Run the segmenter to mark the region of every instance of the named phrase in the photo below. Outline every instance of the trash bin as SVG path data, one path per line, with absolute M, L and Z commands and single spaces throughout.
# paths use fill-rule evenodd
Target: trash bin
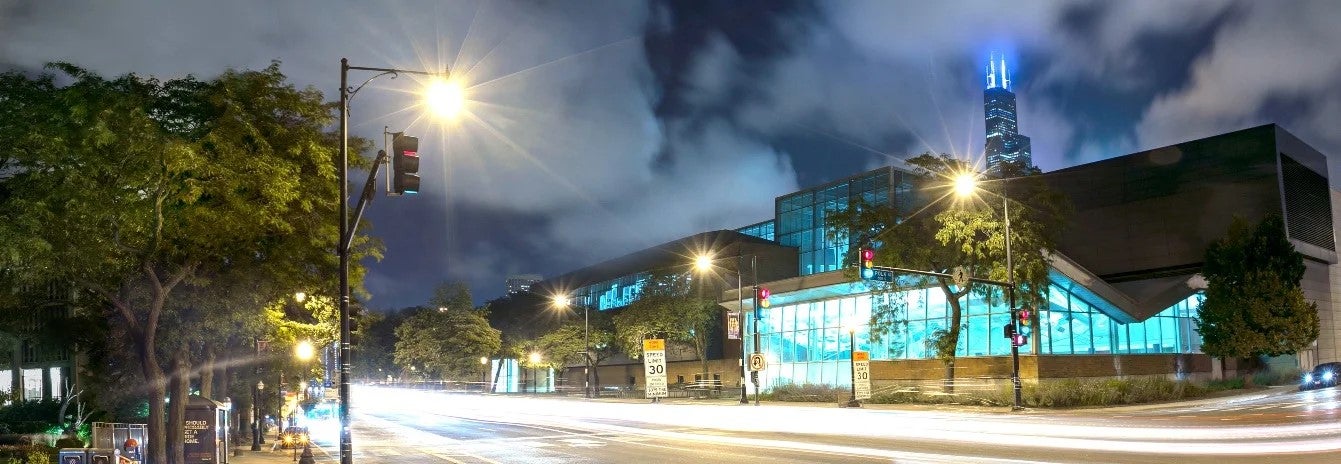
M 58 450 L 58 464 L 90 464 L 88 457 L 88 450 L 81 448 L 66 448 Z

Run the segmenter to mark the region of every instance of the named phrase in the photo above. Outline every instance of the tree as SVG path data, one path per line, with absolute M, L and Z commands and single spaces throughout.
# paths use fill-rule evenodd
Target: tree
M 333 272 L 338 193 L 336 138 L 324 132 L 334 119 L 320 92 L 292 88 L 276 63 L 261 71 L 228 71 L 207 82 L 192 77 L 163 81 L 127 75 L 110 81 L 73 65 L 56 64 L 49 67 L 68 76 L 69 85 L 58 85 L 54 73 L 33 78 L 17 73 L 0 74 L 0 159 L 10 163 L 5 175 L 0 236 L 20 238 L 19 243 L 6 245 L 4 267 L 21 267 L 24 280 L 69 282 L 99 299 L 97 306 L 111 319 L 112 333 L 130 354 L 142 380 L 134 383 L 148 404 L 149 441 L 173 444 L 165 432 L 165 401 L 170 378 L 176 377 L 179 395 L 194 355 L 186 347 L 186 329 L 208 330 L 201 320 L 238 320 L 230 315 L 206 313 L 239 311 L 259 320 L 262 307 L 243 298 L 204 306 L 194 295 L 206 288 L 245 282 L 295 283 L 328 281 Z M 181 448 L 154 447 L 152 461 L 181 462 Z M 268 285 L 246 292 L 270 301 L 293 292 Z M 355 242 L 355 255 L 376 254 L 376 244 L 363 237 Z M 180 429 L 180 414 L 173 413 L 173 431 Z M 353 274 L 356 283 L 362 274 L 358 267 Z
M 489 326 L 486 312 L 471 307 L 471 298 L 468 288 L 459 283 L 446 283 L 439 287 L 430 301 L 430 308 L 414 313 L 395 329 L 396 340 L 394 358 L 398 365 L 412 367 L 442 379 L 463 378 L 469 380 L 478 372 L 478 359 L 483 356 L 491 356 L 499 352 L 501 345 L 501 332 Z
M 907 160 L 916 175 L 914 197 L 896 199 L 894 203 L 873 205 L 859 200 L 826 213 L 827 238 L 837 242 L 851 244 L 851 259 L 855 263 L 857 250 L 872 243 L 877 249 L 876 265 L 945 273 L 961 265 L 976 277 L 1007 282 L 1003 205 L 1003 196 L 1010 204 L 1011 255 L 1017 289 L 1017 306 L 1045 304 L 1048 281 L 1047 253 L 1054 251 L 1069 210 L 1068 201 L 1045 185 L 1035 169 L 1007 163 L 1002 166 L 999 178 L 981 180 L 981 191 L 972 199 L 955 198 L 951 186 L 959 174 L 974 172 L 970 163 L 945 154 L 935 155 L 928 153 Z M 963 316 L 961 298 L 971 293 L 983 296 L 990 303 L 1001 302 L 1006 295 L 1001 287 L 975 283 L 960 288 L 948 278 L 908 274 L 891 283 L 871 283 L 875 288 L 870 324 L 872 341 L 905 330 L 908 300 L 899 293 L 929 287 L 940 289 L 948 303 L 949 327 L 932 324 L 926 347 L 945 363 L 945 389 L 952 391 Z M 850 266 L 851 278 L 857 278 L 855 266 Z
M 1305 271 L 1303 256 L 1289 242 L 1282 217 L 1274 214 L 1266 217 L 1255 226 L 1241 218 L 1234 218 L 1226 236 L 1207 247 L 1202 274 L 1208 283 L 1204 299 L 1195 321 L 1203 340 L 1202 351 L 1217 357 L 1252 358 L 1292 354 L 1308 347 L 1319 335 L 1319 316 L 1316 304 L 1305 300 L 1300 284 Z
M 596 374 L 596 367 L 617 352 L 611 320 L 606 314 L 595 310 L 590 310 L 590 322 L 589 327 L 583 324 L 580 314 L 577 319 L 568 321 L 552 331 L 541 336 L 534 343 L 536 349 L 545 354 L 546 358 L 552 360 L 558 368 L 564 369 L 571 365 L 584 365 L 583 353 L 587 348 L 584 344 L 584 339 L 590 343 L 592 357 L 591 364 L 594 377 L 593 386 L 599 386 L 599 378 Z
M 709 340 L 717 325 L 721 310 L 713 299 L 696 296 L 693 291 L 693 281 L 682 274 L 654 272 L 646 281 L 637 300 L 620 310 L 614 315 L 615 343 L 625 353 L 633 359 L 641 358 L 642 340 L 661 336 L 670 341 L 692 344 L 700 361 L 705 379 L 708 373 L 708 358 L 707 353 Z

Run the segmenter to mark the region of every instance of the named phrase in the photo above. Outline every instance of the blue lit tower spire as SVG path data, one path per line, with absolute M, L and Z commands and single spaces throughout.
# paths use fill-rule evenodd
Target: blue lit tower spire
M 984 92 L 986 141 L 985 148 L 988 171 L 995 171 L 1001 162 L 1016 162 L 1028 166 L 1032 166 L 1030 139 L 1018 133 L 1016 103 L 1016 95 L 1010 90 L 1011 82 L 1006 60 L 1002 54 L 993 51 L 986 67 L 986 88 Z

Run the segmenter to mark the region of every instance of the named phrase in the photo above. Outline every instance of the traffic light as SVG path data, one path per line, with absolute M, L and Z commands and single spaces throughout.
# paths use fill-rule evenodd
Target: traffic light
M 396 194 L 413 194 L 418 193 L 420 185 L 420 178 L 417 174 L 419 169 L 418 138 L 400 133 L 394 133 L 392 142 L 393 158 L 393 189 Z
M 1027 337 L 1027 336 L 1031 335 L 1032 329 L 1032 316 L 1033 316 L 1031 308 L 1027 307 L 1022 307 L 1017 312 L 1017 325 L 1021 334 Z
M 1031 334 L 1032 330 L 1031 325 L 1032 315 L 1032 310 L 1028 307 L 1023 307 L 1015 310 L 1015 320 L 1012 328 L 1014 332 L 1011 337 L 1013 345 L 1017 347 L 1022 346 L 1028 343 L 1028 338 Z
M 758 287 L 756 296 L 759 303 L 758 307 L 762 308 L 766 308 L 770 307 L 769 298 L 771 294 L 768 288 L 762 287 Z
M 874 265 L 873 261 L 875 256 L 875 251 L 871 248 L 864 248 L 860 250 L 861 268 L 860 270 L 862 279 L 870 279 L 874 277 Z
M 1007 323 L 1003 328 L 1003 338 L 1009 339 L 1013 340 L 1015 335 L 1016 335 L 1015 326 L 1013 323 Z

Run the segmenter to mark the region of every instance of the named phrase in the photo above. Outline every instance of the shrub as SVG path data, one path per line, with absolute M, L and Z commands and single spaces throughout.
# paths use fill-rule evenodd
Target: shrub
M 813 384 L 779 384 L 766 393 L 762 394 L 761 398 L 775 401 L 798 402 L 828 402 L 835 401 L 841 397 L 846 399 L 849 389 L 834 386 Z

